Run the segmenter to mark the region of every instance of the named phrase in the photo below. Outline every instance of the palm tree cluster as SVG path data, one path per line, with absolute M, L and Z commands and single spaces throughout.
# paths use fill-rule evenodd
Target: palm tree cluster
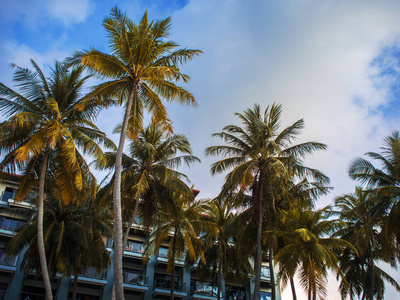
M 0 169 L 22 174 L 16 200 L 21 201 L 30 193 L 35 193 L 37 209 L 6 247 L 8 254 L 17 254 L 27 248 L 22 266 L 27 271 L 34 269 L 41 274 L 44 283 L 46 300 L 52 299 L 51 278 L 57 273 L 63 276 L 74 276 L 74 299 L 78 277 L 90 267 L 102 272 L 110 266 L 110 256 L 104 242 L 107 237 L 114 239 L 114 297 L 124 300 L 122 257 L 132 224 L 139 219 L 146 229 L 145 255 L 152 257 L 164 246 L 168 248 L 168 271 L 171 275 L 170 296 L 174 300 L 175 278 L 175 260 L 182 258 L 189 264 L 195 264 L 199 280 L 214 280 L 218 283 L 216 298 L 222 298 L 222 281 L 243 283 L 251 276 L 256 277 L 251 299 L 258 300 L 260 296 L 262 262 L 269 260 L 271 299 L 276 300 L 276 285 L 283 287 L 289 282 L 296 300 L 294 278 L 298 275 L 302 287 L 310 300 L 325 299 L 328 269 L 335 272 L 341 281 L 340 289 L 342 298 L 383 299 L 386 280 L 400 291 L 400 287 L 376 262 L 381 261 L 395 266 L 400 256 L 400 134 L 396 132 L 386 139 L 381 153 L 366 153 L 369 157 L 381 163 L 381 170 L 365 159 L 359 157 L 350 166 L 349 175 L 366 187 L 356 188 L 356 192 L 337 198 L 334 206 L 315 210 L 315 200 L 329 192 L 329 178 L 319 170 L 306 166 L 305 159 L 317 151 L 326 150 L 326 145 L 315 141 L 294 143 L 305 124 L 301 119 L 281 129 L 282 105 L 272 104 L 264 110 L 258 105 L 236 114 L 242 125 L 229 125 L 213 135 L 223 140 L 223 144 L 206 148 L 206 155 L 222 157 L 211 166 L 211 174 L 227 173 L 220 194 L 214 199 L 196 199 L 188 177 L 178 170 L 183 163 L 189 166 L 200 161 L 193 153 L 188 139 L 184 135 L 174 133 L 164 101 L 196 106 L 195 96 L 177 84 L 182 80 L 185 84 L 190 78 L 180 70 L 181 65 L 201 54 L 200 50 L 182 48 L 170 39 L 171 19 L 149 21 L 147 11 L 137 24 L 115 7 L 102 24 L 108 34 L 110 53 L 104 53 L 94 48 L 77 52 L 64 62 L 57 62 L 47 77 L 33 60 L 33 71 L 13 65 L 15 90 L 0 83 L 0 110 L 7 119 L 0 123 Z M 114 105 L 122 105 L 125 109 L 123 118 L 113 131 L 119 134 L 118 148 L 95 124 L 99 111 Z M 99 185 L 90 170 L 91 166 L 99 170 L 109 170 L 108 182 Z M 85 84 L 92 75 L 103 81 L 92 89 L 85 89 Z M 148 126 L 143 125 L 146 113 L 152 119 Z

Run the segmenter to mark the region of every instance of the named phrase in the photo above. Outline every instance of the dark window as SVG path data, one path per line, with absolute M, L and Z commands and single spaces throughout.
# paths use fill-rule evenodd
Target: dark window
M 3 191 L 2 201 L 3 201 L 7 202 L 9 199 L 13 199 L 17 191 L 15 189 L 8 187 L 6 187 L 4 193 Z

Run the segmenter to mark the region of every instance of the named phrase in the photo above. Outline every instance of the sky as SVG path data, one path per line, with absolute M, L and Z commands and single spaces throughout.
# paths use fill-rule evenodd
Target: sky
M 29 59 L 33 59 L 45 70 L 49 70 L 56 60 L 62 60 L 74 52 L 93 46 L 104 52 L 108 51 L 106 34 L 101 24 L 115 4 L 132 19 L 138 22 L 147 9 L 150 19 L 160 19 L 171 16 L 173 24 L 171 38 L 183 47 L 201 50 L 205 53 L 182 67 L 183 72 L 191 76 L 191 82 L 184 87 L 194 94 L 199 105 L 195 108 L 168 104 L 168 110 L 176 132 L 185 134 L 191 142 L 194 153 L 203 163 L 181 170 L 188 175 L 195 188 L 201 190 L 199 197 L 213 197 L 218 195 L 224 176 L 211 177 L 209 167 L 217 158 L 204 157 L 204 148 L 222 143 L 217 139 L 210 136 L 229 124 L 239 124 L 234 112 L 241 112 L 257 103 L 264 109 L 273 103 L 283 104 L 282 127 L 304 118 L 305 128 L 296 142 L 316 141 L 328 144 L 328 150 L 312 155 L 305 163 L 322 171 L 331 178 L 332 192 L 318 201 L 317 207 L 333 204 L 335 197 L 354 191 L 356 183 L 347 176 L 348 166 L 354 158 L 370 151 L 378 152 L 384 138 L 400 128 L 400 17 L 400 1 L 361 1 L 275 0 L 266 1 L 254 0 L 174 0 L 170 1 L 156 0 L 105 1 L 83 0 L 15 0 L 0 2 L 0 82 L 12 87 L 12 63 L 25 67 L 30 67 Z M 119 137 L 112 134 L 113 128 L 122 117 L 121 109 L 115 108 L 100 114 L 97 125 L 117 142 Z M 330 299 L 340 299 L 335 281 L 331 275 L 328 293 Z M 386 298 L 399 297 L 397 293 L 387 285 Z M 284 291 L 282 299 L 290 299 L 290 293 Z M 388 270 L 399 281 L 399 272 Z

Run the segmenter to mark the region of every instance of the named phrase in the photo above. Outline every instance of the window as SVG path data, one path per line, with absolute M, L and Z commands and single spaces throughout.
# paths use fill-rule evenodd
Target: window
M 0 216 L 0 229 L 13 231 L 20 228 L 20 227 L 24 225 L 25 222 L 20 221 L 11 219 L 4 217 Z
M 143 245 L 142 243 L 134 241 L 128 241 L 126 246 L 125 251 L 133 252 L 136 253 L 140 253 L 140 254 L 144 252 Z
M 126 269 L 124 267 L 123 272 L 123 279 L 124 283 L 130 284 L 143 286 L 147 286 L 147 276 L 145 276 L 143 275 L 143 271 L 140 270 Z
M 271 293 L 267 292 L 259 292 L 259 300 L 271 300 Z
M 270 271 L 269 267 L 265 266 L 262 266 L 261 269 L 261 277 L 270 278 Z
M 162 258 L 168 258 L 168 249 L 166 248 L 162 248 L 162 246 L 159 250 L 158 256 Z
M 16 264 L 17 257 L 13 255 L 9 255 L 3 254 L 3 249 L 0 249 L 0 265 L 9 266 L 15 266 Z M 0 299 L 2 299 L 1 296 Z M 1 287 L 0 289 L 1 291 Z
M 10 199 L 14 199 L 14 197 L 17 191 L 15 189 L 8 187 L 6 187 L 4 192 L 3 193 L 2 197 L 2 201 L 6 202 Z

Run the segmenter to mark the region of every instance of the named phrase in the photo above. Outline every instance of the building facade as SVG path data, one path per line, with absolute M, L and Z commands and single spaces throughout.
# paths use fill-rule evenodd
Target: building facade
M 17 191 L 20 177 L 12 174 L 0 173 L 0 299 L 11 300 L 44 299 L 44 286 L 38 275 L 33 271 L 27 273 L 20 269 L 24 254 L 24 250 L 17 257 L 8 257 L 2 254 L 5 244 L 15 235 L 14 231 L 22 226 L 28 221 L 24 215 L 20 216 L 6 212 L 11 208 L 36 209 L 29 196 L 25 200 L 19 203 L 14 201 L 14 197 Z M 132 300 L 169 299 L 171 278 L 167 271 L 167 248 L 161 248 L 157 255 L 145 260 L 143 244 L 146 238 L 145 230 L 139 225 L 134 225 L 131 230 L 130 236 L 124 252 L 123 261 L 123 273 L 125 300 Z M 217 282 L 209 281 L 201 282 L 196 275 L 196 265 L 187 265 L 184 260 L 177 259 L 175 263 L 176 267 L 175 290 L 174 295 L 176 299 L 189 300 L 199 299 L 206 300 L 215 300 L 217 296 Z M 89 269 L 78 277 L 77 290 L 77 299 L 84 300 L 100 300 L 111 299 L 112 285 L 114 272 L 112 262 L 108 271 L 99 274 L 93 269 Z M 222 300 L 250 300 L 254 289 L 254 278 L 249 277 L 241 286 L 224 279 L 222 286 Z M 51 282 L 54 298 L 58 300 L 66 300 L 72 297 L 73 279 L 56 275 Z M 264 262 L 262 267 L 260 300 L 270 299 L 271 291 L 268 262 Z M 113 262 L 112 240 L 104 240 Z

